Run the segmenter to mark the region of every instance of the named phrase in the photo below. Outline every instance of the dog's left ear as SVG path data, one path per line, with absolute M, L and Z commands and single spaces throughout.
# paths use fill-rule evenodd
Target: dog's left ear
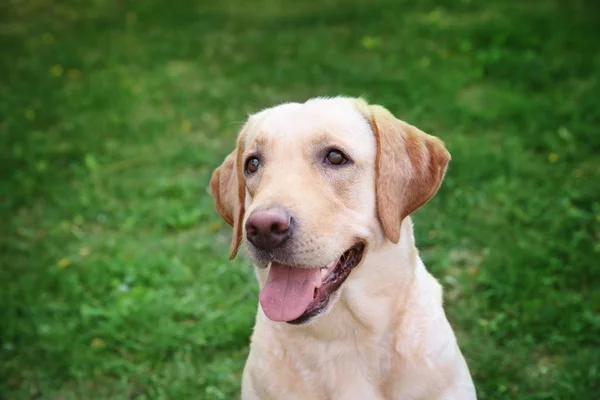
M 401 224 L 404 218 L 419 208 L 432 198 L 439 188 L 443 179 L 448 164 L 451 158 L 442 141 L 396 118 L 385 108 L 378 106 L 369 106 L 361 101 L 356 106 L 370 123 L 377 140 L 376 179 L 376 198 L 378 217 L 387 238 L 396 244 L 399 240 Z
M 242 227 L 242 222 L 244 214 L 245 200 L 245 185 L 243 177 L 243 173 L 240 167 L 241 163 L 240 157 L 242 152 L 240 148 L 241 139 L 238 142 L 238 148 L 228 155 L 220 166 L 213 173 L 210 183 L 211 192 L 215 202 L 216 210 L 226 223 L 233 227 L 233 233 L 230 248 L 230 259 L 234 258 L 241 243 L 243 234 Z

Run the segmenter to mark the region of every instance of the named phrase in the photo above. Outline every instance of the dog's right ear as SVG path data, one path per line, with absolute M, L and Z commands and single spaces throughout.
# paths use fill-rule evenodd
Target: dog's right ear
M 238 147 L 226 157 L 223 163 L 213 173 L 210 183 L 211 192 L 215 202 L 216 210 L 226 223 L 233 227 L 233 234 L 230 249 L 230 259 L 233 259 L 237 253 L 242 240 L 243 233 L 242 228 L 242 222 L 244 214 L 245 200 L 245 185 L 243 177 L 243 172 L 240 166 L 241 162 L 242 151 L 240 148 L 241 140 L 238 140 Z

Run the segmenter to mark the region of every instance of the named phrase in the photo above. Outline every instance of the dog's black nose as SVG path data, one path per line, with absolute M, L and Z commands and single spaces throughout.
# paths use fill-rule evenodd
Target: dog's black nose
M 291 236 L 292 230 L 292 219 L 290 214 L 283 208 L 278 207 L 274 208 L 256 210 L 249 216 L 246 222 L 245 227 L 248 240 L 256 247 L 266 250 L 270 250 L 280 246 Z

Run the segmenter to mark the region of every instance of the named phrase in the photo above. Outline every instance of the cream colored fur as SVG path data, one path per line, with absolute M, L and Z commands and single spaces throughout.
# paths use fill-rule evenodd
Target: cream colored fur
M 240 136 L 236 150 L 215 173 L 211 185 L 219 213 L 236 229 L 232 243 L 233 256 L 240 241 L 246 245 L 249 259 L 256 260 L 253 250 L 244 240 L 243 223 L 255 208 L 276 204 L 285 207 L 300 221 L 289 249 L 300 266 L 322 267 L 333 261 L 358 240 L 367 244 L 363 259 L 335 294 L 326 312 L 302 326 L 270 321 L 259 306 L 242 384 L 242 400 L 291 400 L 476 399 L 475 391 L 469 371 L 442 306 L 442 288 L 423 265 L 415 246 L 412 222 L 407 215 L 430 199 L 441 183 L 449 157 L 441 141 L 395 118 L 383 108 L 370 106 L 357 98 L 312 99 L 304 104 L 290 103 L 265 110 L 250 117 Z M 353 160 L 346 169 L 328 169 L 320 164 L 323 147 L 340 146 Z M 261 156 L 260 171 L 253 176 L 244 176 L 243 163 L 247 156 L 258 152 Z M 260 288 L 265 284 L 269 266 L 255 261 L 255 272 Z M 391 148 L 378 148 L 378 144 L 385 143 Z

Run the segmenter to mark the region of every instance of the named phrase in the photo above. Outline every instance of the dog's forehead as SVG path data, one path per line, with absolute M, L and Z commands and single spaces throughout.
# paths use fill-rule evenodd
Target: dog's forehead
M 375 148 L 375 138 L 369 124 L 357 110 L 350 100 L 339 99 L 316 99 L 303 103 L 287 103 L 260 112 L 250 117 L 250 128 L 246 134 L 245 141 L 246 147 L 255 142 L 270 142 L 274 141 L 285 142 L 292 140 L 297 143 L 314 140 L 325 136 L 332 140 L 339 140 L 348 145 L 358 146 L 365 149 Z

